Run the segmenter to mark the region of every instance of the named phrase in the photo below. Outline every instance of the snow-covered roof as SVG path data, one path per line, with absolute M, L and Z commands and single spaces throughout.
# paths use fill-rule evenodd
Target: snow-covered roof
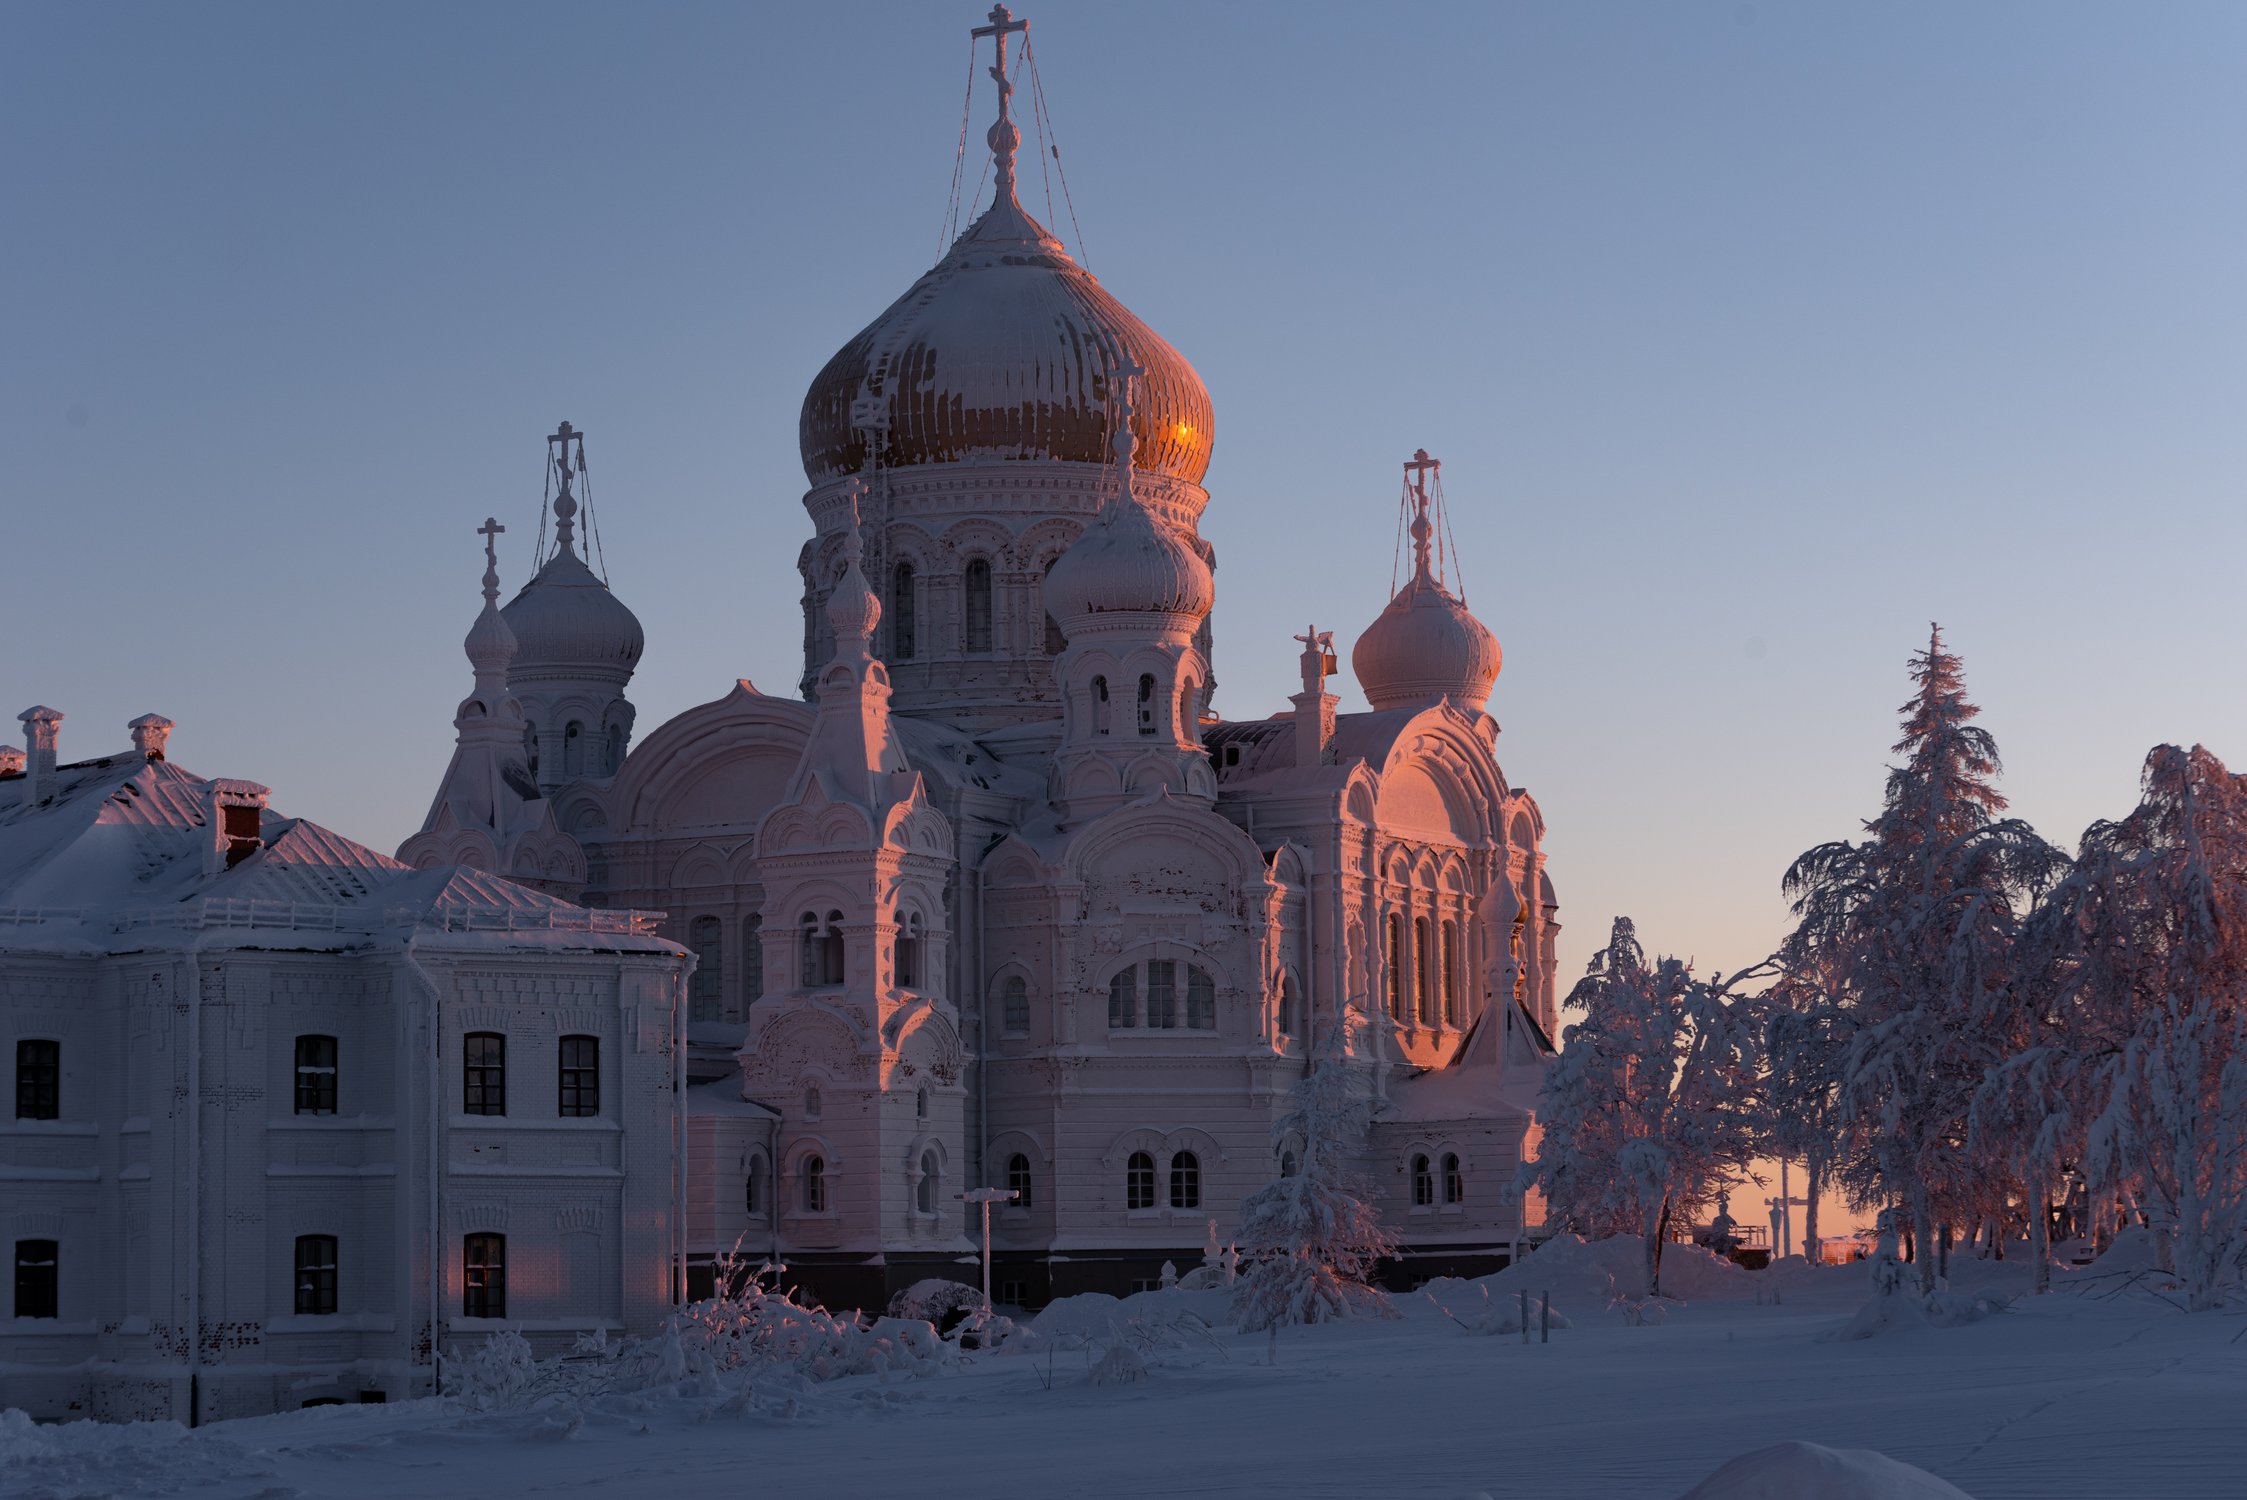
M 384 930 L 505 933 L 522 946 L 574 946 L 597 934 L 603 947 L 667 948 L 647 914 L 585 909 L 483 871 L 450 866 L 417 870 L 309 820 L 281 815 L 263 807 L 263 788 L 208 780 L 162 758 L 130 753 L 55 768 L 37 805 L 28 803 L 29 777 L 0 777 L 0 947 L 85 951 L 114 947 L 118 935 L 138 930 L 237 928 L 291 931 L 300 946 L 343 946 Z M 242 849 L 230 865 L 219 844 L 231 830 L 212 827 L 220 800 L 233 800 L 256 819 L 256 847 Z

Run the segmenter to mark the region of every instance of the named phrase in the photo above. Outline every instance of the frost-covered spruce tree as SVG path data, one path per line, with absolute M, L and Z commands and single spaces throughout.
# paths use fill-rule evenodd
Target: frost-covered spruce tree
M 1370 1283 L 1379 1260 L 1394 1254 L 1398 1243 L 1373 1206 L 1374 1188 L 1349 1165 L 1365 1144 L 1371 1108 L 1351 1076 L 1344 1025 L 1334 1026 L 1305 1076 L 1292 1087 L 1290 1106 L 1273 1129 L 1274 1158 L 1284 1164 L 1281 1176 L 1245 1198 L 1239 1238 L 1240 1268 L 1232 1303 L 1237 1327 L 1244 1332 L 1323 1322 L 1353 1315 L 1397 1316 L 1387 1295 Z
M 2247 1267 L 2247 785 L 2204 748 L 2160 747 L 2144 763 L 2141 805 L 2122 821 L 2096 823 L 2084 834 L 2074 872 L 2056 887 L 2039 914 L 2038 927 L 2060 956 L 2054 1009 L 2068 1065 L 2055 1072 L 2086 1110 L 2085 1169 L 2095 1194 L 2121 1193 L 2139 1204 L 2162 1234 L 2193 1309 L 2214 1308 Z
M 1842 1087 L 1844 1067 L 1855 1028 L 1839 966 L 1822 953 L 1786 965 L 1763 997 L 1765 1077 L 1764 1086 L 1770 1122 L 1769 1145 L 1774 1152 L 1803 1160 L 1805 1168 L 1803 1254 L 1814 1258 L 1820 1241 L 1820 1207 L 1827 1184 L 1852 1172 L 1848 1154 L 1856 1146 L 1846 1127 Z
M 1700 982 L 1681 961 L 1664 957 L 1649 966 L 1629 918 L 1617 918 L 1607 947 L 1596 954 L 1566 1004 L 1585 1011 L 1544 1082 L 1538 1114 L 1543 1133 L 1536 1158 L 1525 1163 L 1515 1185 L 1544 1191 L 1548 1223 L 1591 1237 L 1629 1231 L 1643 1238 L 1646 1294 L 1659 1296 L 1660 1256 L 1675 1219 L 1704 1211 L 1728 1184 L 1745 1176 L 1759 1149 L 1759 1022 L 1754 1002 L 1734 993 L 1740 978 Z
M 1933 1226 L 1980 1215 L 2010 1199 L 2012 1175 L 2004 1158 L 1968 1159 L 1971 1100 L 1989 1073 L 2018 1047 L 2026 1006 L 2016 981 L 2016 943 L 2022 914 L 2065 866 L 2065 859 L 2023 821 L 1999 817 L 2007 803 L 1993 784 L 2001 764 L 1993 737 L 1972 722 L 1980 710 L 1965 695 L 1961 662 L 1935 629 L 1909 667 L 1918 688 L 1906 705 L 1881 813 L 1866 825 L 1867 839 L 1819 846 L 1798 858 L 1785 878 L 1799 923 L 1784 951 L 1791 967 L 1813 961 L 1837 965 L 1853 1034 L 1842 1066 L 1841 1097 L 1858 1150 L 1848 1156 L 1842 1182 L 1860 1203 L 1900 1201 L 1911 1221 L 1922 1290 L 1933 1290 Z

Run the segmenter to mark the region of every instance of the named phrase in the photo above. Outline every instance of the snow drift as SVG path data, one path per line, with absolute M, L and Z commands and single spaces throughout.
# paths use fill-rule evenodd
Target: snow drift
M 1932 1474 L 1870 1450 L 1853 1449 L 1835 1450 L 1804 1442 L 1787 1442 L 1746 1454 L 1729 1461 L 1680 1500 L 1832 1500 L 1972 1500 L 1964 1492 Z

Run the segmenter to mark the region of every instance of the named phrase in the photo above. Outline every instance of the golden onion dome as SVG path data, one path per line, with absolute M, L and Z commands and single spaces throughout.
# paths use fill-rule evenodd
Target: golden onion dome
M 853 409 L 870 395 L 885 434 L 883 468 L 958 462 L 1059 460 L 1101 465 L 1109 452 L 1111 399 L 1105 372 L 1121 360 L 1145 369 L 1134 425 L 1140 468 L 1199 484 L 1211 459 L 1214 415 L 1207 390 L 1186 359 L 1103 288 L 1017 201 L 1008 183 L 993 205 L 961 236 L 936 266 L 827 362 L 804 397 L 799 444 L 807 476 L 815 485 L 860 472 L 867 463 L 866 411 Z

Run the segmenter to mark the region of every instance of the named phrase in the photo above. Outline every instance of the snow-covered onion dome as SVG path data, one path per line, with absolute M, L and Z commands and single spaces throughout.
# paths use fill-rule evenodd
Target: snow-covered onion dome
M 875 424 L 887 431 L 881 467 L 992 460 L 1057 460 L 1102 464 L 1108 447 L 1111 400 L 1104 375 L 1117 355 L 1147 371 L 1135 419 L 1142 468 L 1199 484 L 1212 458 L 1213 410 L 1206 388 L 1185 358 L 1098 284 L 1016 200 L 1011 159 L 1020 134 L 1004 114 L 991 133 L 1000 168 L 995 203 L 956 241 L 943 259 L 825 365 L 805 396 L 800 418 L 800 450 L 807 475 L 815 486 L 866 467 L 866 414 L 852 409 L 870 390 L 882 406 Z
M 569 471 L 565 460 L 561 489 L 555 500 L 556 550 L 536 575 L 499 614 L 517 642 L 509 673 L 516 682 L 563 675 L 587 674 L 621 685 L 631 674 L 644 649 L 644 632 L 637 618 L 579 556 L 574 547 L 574 519 L 578 506 L 569 486 Z
M 1047 606 L 1067 634 L 1102 615 L 1122 613 L 1170 615 L 1197 622 L 1214 606 L 1214 584 L 1210 568 L 1195 547 L 1155 518 L 1131 491 L 1137 444 L 1134 410 L 1143 373 L 1126 362 L 1118 367 L 1117 406 L 1120 417 L 1111 440 L 1118 471 L 1118 490 L 1048 572 L 1043 593 Z
M 1408 469 L 1407 503 L 1414 509 L 1410 529 L 1415 551 L 1414 573 L 1372 624 L 1358 637 L 1352 652 L 1352 670 L 1369 702 L 1377 710 L 1418 707 L 1446 696 L 1475 710 L 1484 707 L 1502 667 L 1501 644 L 1434 572 L 1431 554 L 1434 529 L 1426 476 L 1438 466 L 1422 449 Z

